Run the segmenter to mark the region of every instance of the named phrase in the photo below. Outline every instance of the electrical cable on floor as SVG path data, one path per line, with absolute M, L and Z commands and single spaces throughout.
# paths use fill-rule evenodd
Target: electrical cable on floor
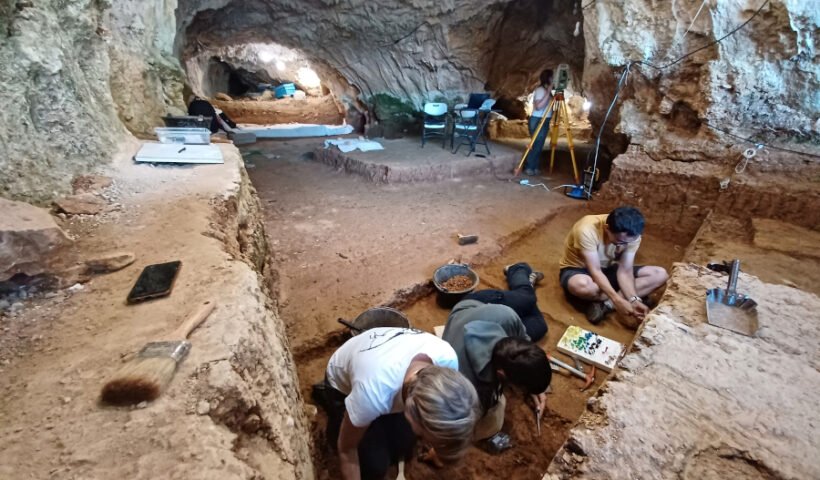
M 541 186 L 542 187 L 548 192 L 551 190 L 543 183 L 529 183 L 529 179 L 523 179 L 515 182 L 522 186 L 533 187 L 537 187 Z

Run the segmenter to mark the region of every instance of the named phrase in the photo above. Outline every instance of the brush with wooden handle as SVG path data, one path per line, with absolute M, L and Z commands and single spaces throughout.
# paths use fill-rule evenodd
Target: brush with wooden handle
M 208 317 L 215 307 L 215 302 L 208 301 L 189 317 L 174 331 L 161 340 L 146 344 L 136 357 L 123 366 L 103 387 L 101 397 L 102 401 L 112 404 L 125 405 L 155 400 L 173 378 L 177 364 L 183 360 L 191 348 L 191 343 L 186 340 L 189 334 Z

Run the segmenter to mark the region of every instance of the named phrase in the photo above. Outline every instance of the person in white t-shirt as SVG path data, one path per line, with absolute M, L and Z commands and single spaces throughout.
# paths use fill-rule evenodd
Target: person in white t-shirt
M 411 455 L 417 435 L 434 447 L 439 458 L 445 460 L 456 460 L 470 444 L 474 427 L 478 417 L 478 398 L 474 386 L 459 372 L 457 355 L 448 343 L 431 334 L 415 329 L 385 327 L 367 330 L 349 340 L 334 353 L 328 364 L 325 381 L 325 407 L 328 412 L 327 438 L 332 445 L 335 440 L 339 454 L 341 475 L 345 480 L 383 478 L 390 466 Z
M 540 174 L 540 160 L 543 147 L 549 130 L 549 126 L 551 119 L 552 111 L 547 111 L 552 95 L 553 69 L 546 69 L 541 72 L 539 86 L 533 91 L 533 111 L 529 120 L 529 132 L 531 137 L 533 136 L 544 115 L 546 115 L 546 119 L 533 144 L 527 156 L 525 167 L 525 174 L 531 176 Z

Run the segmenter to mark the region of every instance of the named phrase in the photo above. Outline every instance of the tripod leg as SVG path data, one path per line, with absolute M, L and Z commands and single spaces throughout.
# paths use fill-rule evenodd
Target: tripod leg
M 547 112 L 551 111 L 554 103 L 554 99 L 552 99 L 548 107 L 545 111 L 530 141 L 528 146 L 523 155 L 519 163 L 514 172 L 514 175 L 518 175 L 521 171 L 528 155 L 532 148 L 532 147 L 541 131 L 547 118 Z
M 563 101 L 559 100 L 558 105 L 555 111 L 551 131 L 551 138 L 550 171 L 551 174 L 553 170 L 555 151 L 557 145 L 558 139 L 559 128 L 561 119 L 561 111 L 562 113 L 561 105 L 563 105 Z
M 572 162 L 574 177 L 576 185 L 580 183 L 579 177 L 579 173 L 577 168 L 576 161 L 574 153 L 574 147 L 570 127 L 569 113 L 568 108 L 565 103 L 562 103 L 562 107 L 565 112 L 563 118 L 567 136 L 567 140 Z

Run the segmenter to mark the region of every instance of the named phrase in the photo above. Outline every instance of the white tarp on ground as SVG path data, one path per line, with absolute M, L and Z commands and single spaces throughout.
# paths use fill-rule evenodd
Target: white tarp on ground
M 349 125 L 333 125 L 303 124 L 294 123 L 290 124 L 263 125 L 243 124 L 239 126 L 240 130 L 254 133 L 257 138 L 285 138 L 314 137 L 340 135 L 348 134 L 353 132 L 353 127 Z
M 382 150 L 385 148 L 378 142 L 364 139 L 363 137 L 359 137 L 359 139 L 347 139 L 325 140 L 324 147 L 328 148 L 333 145 L 337 146 L 341 152 L 346 153 L 358 149 L 364 152 L 376 150 Z
M 133 159 L 137 162 L 158 163 L 210 164 L 220 164 L 224 162 L 221 150 L 217 145 L 190 145 L 178 144 L 144 143 Z

